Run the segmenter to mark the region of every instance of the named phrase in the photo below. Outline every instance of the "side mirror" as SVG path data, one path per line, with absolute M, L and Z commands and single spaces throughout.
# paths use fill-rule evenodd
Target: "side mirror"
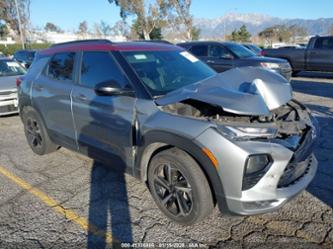
M 127 88 L 123 88 L 115 81 L 114 80 L 110 81 L 102 82 L 96 85 L 95 90 L 96 94 L 100 96 L 115 96 L 119 95 L 126 96 L 133 96 L 134 94 L 134 90 Z

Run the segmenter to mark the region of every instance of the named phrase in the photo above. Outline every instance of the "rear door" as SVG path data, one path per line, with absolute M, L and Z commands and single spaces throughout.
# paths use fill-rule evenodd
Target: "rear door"
M 313 48 L 307 50 L 307 66 L 308 64 L 307 70 L 314 71 L 328 71 L 333 72 L 333 37 L 318 37 L 316 40 Z
M 72 95 L 73 103 L 73 113 L 79 147 L 81 152 L 91 157 L 107 163 L 114 167 L 120 167 L 125 168 L 131 164 L 132 133 L 133 110 L 135 101 L 135 97 L 125 96 L 100 96 L 96 94 L 95 89 L 96 85 L 103 82 L 116 81 L 120 87 L 128 87 L 128 81 L 123 72 L 113 57 L 112 54 L 106 51 L 83 51 L 81 57 L 81 65 L 79 71 L 79 83 L 73 89 Z
M 208 61 L 207 59 L 208 64 L 212 67 L 218 72 L 223 72 L 230 69 L 234 67 L 233 55 L 232 55 L 228 49 L 221 45 L 218 45 L 214 44 L 209 46 L 208 55 Z
M 75 149 L 77 148 L 76 144 L 76 140 L 71 109 L 71 93 L 74 82 L 74 73 L 73 71 L 76 54 L 73 52 L 62 52 L 54 55 L 49 61 L 46 68 L 43 71 L 34 81 L 32 89 L 33 105 L 40 113 L 44 121 L 51 136 L 58 144 Z

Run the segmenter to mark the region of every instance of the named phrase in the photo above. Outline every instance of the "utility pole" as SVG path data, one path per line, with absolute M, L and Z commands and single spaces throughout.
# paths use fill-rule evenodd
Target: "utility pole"
M 22 47 L 22 49 L 25 49 L 24 36 L 23 38 L 22 26 L 21 21 L 20 14 L 18 6 L 17 0 L 14 0 L 15 2 L 16 9 L 18 22 L 19 28 L 20 36 Z

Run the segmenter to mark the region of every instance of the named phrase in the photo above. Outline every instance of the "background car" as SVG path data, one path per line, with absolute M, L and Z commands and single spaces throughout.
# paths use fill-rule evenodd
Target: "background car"
M 261 55 L 262 50 L 261 48 L 254 44 L 246 43 L 242 44 L 242 45 L 256 54 L 256 55 L 261 56 L 262 54 Z
M 291 77 L 291 69 L 290 65 L 287 61 L 283 59 L 271 58 L 259 56 L 250 50 L 239 44 L 231 42 L 225 42 L 203 41 L 201 42 L 195 42 L 181 43 L 176 45 L 183 47 L 188 50 L 197 57 L 208 64 L 210 66 L 217 72 L 223 72 L 230 69 L 237 67 L 242 67 L 251 66 L 264 68 L 277 73 L 283 76 L 289 81 Z
M 266 49 L 262 51 L 263 55 L 266 56 L 286 59 L 290 62 L 293 71 L 293 75 L 297 75 L 300 71 L 310 71 L 329 72 L 333 72 L 333 36 L 316 36 L 311 38 L 306 48 L 302 47 L 292 48 Z
M 18 108 L 17 89 L 16 84 L 17 78 L 25 74 L 26 70 L 17 62 L 11 59 L 4 58 L 0 58 L 0 116 L 6 115 L 13 114 L 18 112 Z
M 36 51 L 34 50 L 18 50 L 20 51 L 16 51 L 13 57 L 16 61 L 20 62 L 25 68 L 29 68 L 33 61 Z

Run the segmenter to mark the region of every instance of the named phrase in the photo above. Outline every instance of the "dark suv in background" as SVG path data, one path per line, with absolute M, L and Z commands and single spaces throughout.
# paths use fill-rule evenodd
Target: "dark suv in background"
M 201 41 L 199 42 L 191 42 L 176 44 L 179 46 L 183 47 L 188 50 L 194 55 L 199 58 L 210 66 L 218 72 L 223 72 L 232 68 L 238 67 L 242 67 L 251 66 L 264 68 L 274 72 L 278 73 L 283 76 L 287 79 L 290 80 L 292 72 L 289 62 L 283 59 L 264 57 L 258 55 L 252 51 L 241 45 L 236 43 L 228 42 Z
M 29 68 L 32 63 L 35 56 L 36 52 L 35 50 L 19 50 L 15 52 L 13 56 L 14 59 L 22 64 L 25 68 Z

